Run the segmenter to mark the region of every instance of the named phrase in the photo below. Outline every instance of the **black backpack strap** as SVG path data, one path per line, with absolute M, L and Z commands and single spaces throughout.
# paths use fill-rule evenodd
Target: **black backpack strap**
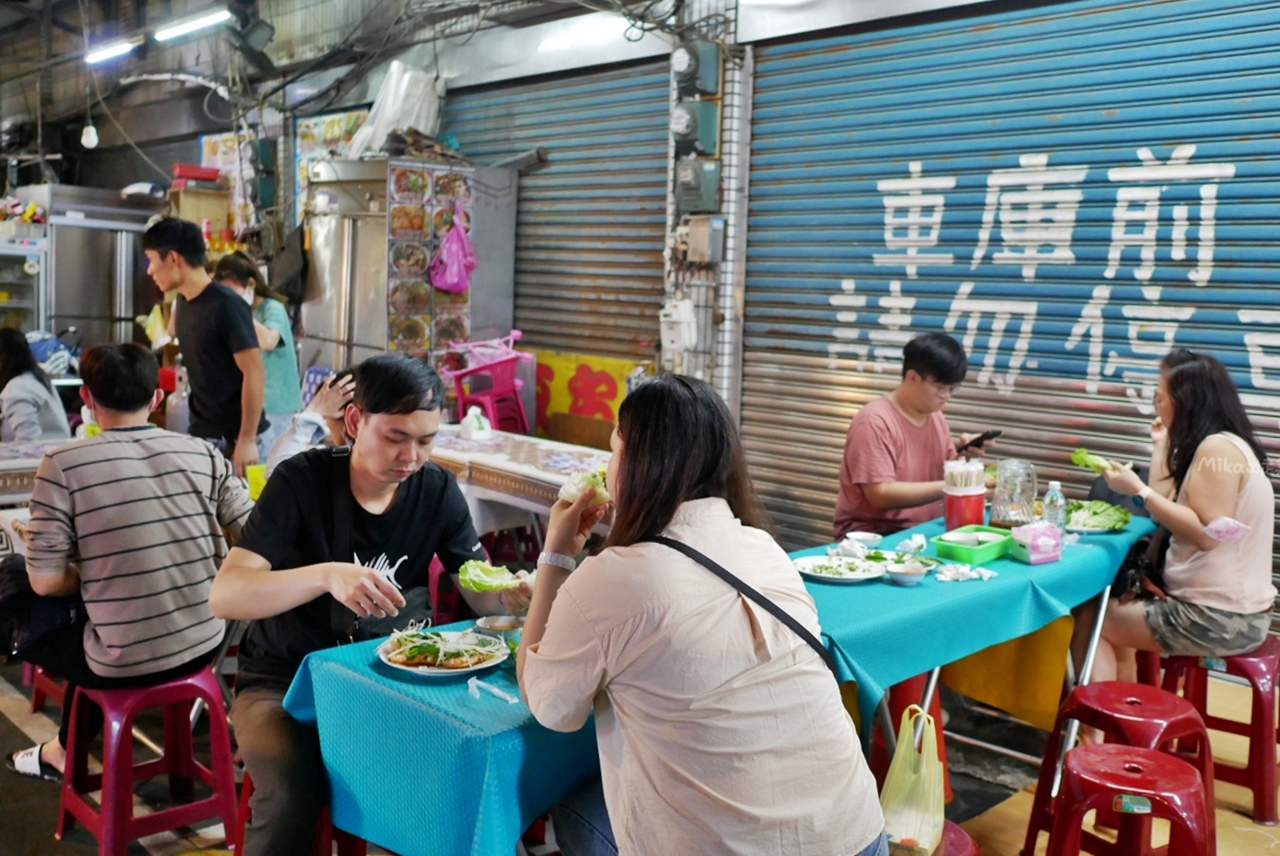
M 792 616 L 775 603 L 735 575 L 702 553 L 684 543 L 657 535 L 649 540 L 677 551 L 705 567 L 730 585 L 747 598 L 762 607 L 798 635 L 816 651 L 835 676 L 837 672 L 837 666 L 831 653 L 818 639 Z
M 353 561 L 351 541 L 352 511 L 352 497 L 350 483 L 350 447 L 342 446 L 332 450 L 333 496 L 333 525 L 330 561 L 349 563 Z M 336 599 L 331 598 L 331 629 L 338 643 L 348 642 L 353 639 L 357 620 L 355 613 Z

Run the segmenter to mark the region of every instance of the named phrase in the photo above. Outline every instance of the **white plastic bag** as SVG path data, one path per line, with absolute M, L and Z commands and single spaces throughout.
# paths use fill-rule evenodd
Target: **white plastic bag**
M 934 720 L 918 706 L 912 705 L 903 714 L 898 735 L 898 743 L 881 794 L 881 803 L 891 856 L 930 856 L 941 842 L 945 818 L 945 800 L 942 763 L 939 757 Z M 916 750 L 914 736 L 917 723 L 923 723 L 923 737 L 920 751 Z
M 438 132 L 440 119 L 440 106 L 443 84 L 435 75 L 411 67 L 395 59 L 390 64 L 366 121 L 353 137 L 348 147 L 348 158 L 357 159 L 366 152 L 379 150 L 389 133 L 395 129 L 406 130 L 412 127 L 432 138 Z

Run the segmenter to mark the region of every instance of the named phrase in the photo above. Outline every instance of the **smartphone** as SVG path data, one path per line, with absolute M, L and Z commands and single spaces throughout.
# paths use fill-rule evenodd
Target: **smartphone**
M 985 443 L 995 439 L 1003 434 L 1002 430 L 995 429 L 987 431 L 972 439 L 958 448 L 957 453 L 962 453 L 971 448 Z

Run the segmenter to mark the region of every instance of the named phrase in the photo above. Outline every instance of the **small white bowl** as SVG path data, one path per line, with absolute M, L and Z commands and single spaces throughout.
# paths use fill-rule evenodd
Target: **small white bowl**
M 860 542 L 869 547 L 873 547 L 881 542 L 884 536 L 878 533 L 866 532 L 850 532 L 845 535 L 846 540 L 855 540 Z
M 902 586 L 914 586 L 920 583 L 926 575 L 925 569 L 910 572 L 904 571 L 888 571 L 889 575 L 893 583 Z
M 523 629 L 525 618 L 507 615 L 483 616 L 476 620 L 476 628 L 493 633 L 508 632 Z

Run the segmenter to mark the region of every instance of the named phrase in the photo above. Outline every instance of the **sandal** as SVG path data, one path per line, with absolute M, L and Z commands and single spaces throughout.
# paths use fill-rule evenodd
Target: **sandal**
M 7 765 L 9 769 L 23 776 L 55 782 L 62 782 L 63 776 L 52 766 L 42 761 L 41 756 L 42 746 L 38 744 L 32 747 L 17 753 L 7 759 Z

